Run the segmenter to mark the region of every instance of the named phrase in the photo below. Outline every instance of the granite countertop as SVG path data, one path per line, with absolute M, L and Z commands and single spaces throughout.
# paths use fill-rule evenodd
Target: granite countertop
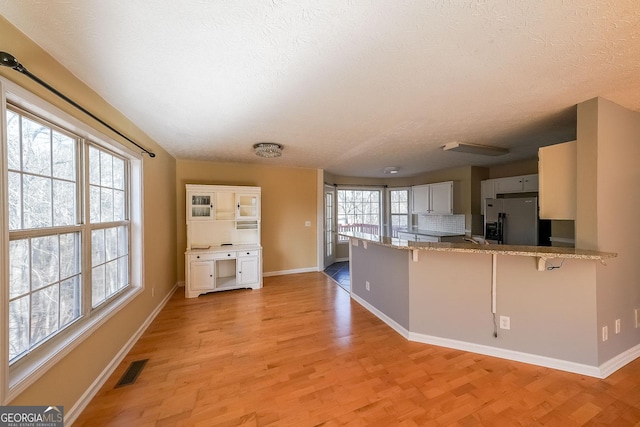
M 563 258 L 593 260 L 602 260 L 617 257 L 616 253 L 594 251 L 563 247 L 534 246 L 504 245 L 490 244 L 486 245 L 470 243 L 458 243 L 440 242 L 438 243 L 409 241 L 401 239 L 378 235 L 354 232 L 345 232 L 340 234 L 347 237 L 354 238 L 398 249 L 425 251 L 454 252 L 463 253 L 479 253 L 522 256 L 537 257 L 546 259 L 555 258 Z

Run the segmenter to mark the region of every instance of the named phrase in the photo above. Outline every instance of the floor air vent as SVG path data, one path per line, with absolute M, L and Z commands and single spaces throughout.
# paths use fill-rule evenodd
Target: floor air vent
M 144 367 L 149 359 L 143 359 L 145 360 L 140 360 L 132 362 L 128 368 L 118 382 L 114 388 L 118 388 L 124 386 L 130 385 L 134 383 Z

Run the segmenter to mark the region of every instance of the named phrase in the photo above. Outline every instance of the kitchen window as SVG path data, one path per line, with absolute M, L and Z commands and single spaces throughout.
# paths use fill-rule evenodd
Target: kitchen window
M 4 403 L 32 383 L 60 358 L 85 338 L 103 321 L 121 308 L 141 290 L 141 193 L 141 164 L 139 156 L 11 83 L 0 80 L 7 102 L 1 105 L 4 131 L 0 151 L 5 159 L 7 183 L 6 190 L 0 192 L 6 210 L 0 211 L 0 220 L 6 227 L 0 234 L 4 236 L 0 251 L 7 273 L 1 277 L 3 305 L 9 309 L 3 312 L 0 324 L 8 333 L 8 347 L 2 356 L 0 404 Z
M 409 189 L 390 189 L 388 192 L 389 199 L 390 237 L 398 237 L 398 230 L 407 229 L 409 226 Z
M 377 189 L 345 189 L 337 190 L 337 216 L 338 232 L 359 232 L 371 234 L 380 234 L 381 220 L 381 190 Z M 343 243 L 349 240 L 341 235 L 338 241 Z

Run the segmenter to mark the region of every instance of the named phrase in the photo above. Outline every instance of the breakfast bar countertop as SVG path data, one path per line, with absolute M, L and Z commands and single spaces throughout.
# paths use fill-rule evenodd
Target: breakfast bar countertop
M 466 243 L 441 242 L 437 243 L 427 242 L 419 242 L 411 241 L 380 235 L 356 232 L 342 232 L 340 235 L 394 248 L 416 251 L 430 251 L 447 252 L 470 253 L 479 253 L 535 257 L 546 259 L 559 258 L 593 260 L 603 260 L 617 257 L 616 253 L 561 247 L 535 246 L 507 245 Z

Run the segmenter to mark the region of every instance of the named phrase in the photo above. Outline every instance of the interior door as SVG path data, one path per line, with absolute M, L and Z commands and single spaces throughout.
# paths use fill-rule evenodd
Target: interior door
M 324 195 L 324 218 L 323 225 L 324 269 L 335 262 L 336 241 L 335 224 L 335 218 L 336 206 L 335 202 L 336 198 L 336 192 L 334 186 L 325 186 Z

